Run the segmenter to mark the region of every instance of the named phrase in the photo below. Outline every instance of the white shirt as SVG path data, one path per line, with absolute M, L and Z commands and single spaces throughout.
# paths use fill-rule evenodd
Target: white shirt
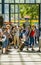
M 2 41 L 3 43 L 6 39 L 6 35 L 3 35 Z
M 0 32 L 2 32 L 2 29 L 0 27 Z

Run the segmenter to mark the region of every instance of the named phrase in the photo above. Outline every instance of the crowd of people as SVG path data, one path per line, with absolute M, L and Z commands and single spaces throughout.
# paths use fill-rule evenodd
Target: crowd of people
M 28 51 L 29 47 L 31 47 L 33 52 L 34 50 L 34 45 L 36 42 L 36 38 L 38 38 L 38 33 L 36 31 L 36 26 L 32 25 L 34 26 L 25 26 L 27 27 L 23 26 L 19 26 L 15 24 L 13 25 L 15 26 L 12 26 L 8 24 L 8 25 L 5 26 L 5 29 L 4 27 L 0 27 L 0 48 L 2 49 L 2 53 L 5 53 L 10 50 L 7 49 L 11 48 L 11 46 L 12 44 L 15 49 L 19 49 L 21 52 L 26 45 Z M 36 34 L 37 34 L 37 35 L 36 36 Z

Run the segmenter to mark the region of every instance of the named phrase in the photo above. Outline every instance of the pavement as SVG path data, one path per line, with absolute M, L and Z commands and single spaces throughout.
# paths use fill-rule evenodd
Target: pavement
M 25 47 L 22 52 L 18 52 L 18 49 L 14 49 L 13 46 L 10 50 L 9 48 L 10 52 L 7 54 L 0 54 L 0 65 L 41 65 L 41 52 L 37 52 L 38 48 L 34 48 L 35 50 L 36 51 L 32 51 L 30 47 L 28 52 Z

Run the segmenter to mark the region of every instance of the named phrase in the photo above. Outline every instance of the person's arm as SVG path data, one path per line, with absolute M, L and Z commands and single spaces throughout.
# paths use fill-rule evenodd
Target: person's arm
M 0 38 L 0 42 L 2 42 L 2 38 Z
M 34 36 L 33 37 L 37 36 L 36 35 L 36 30 L 34 30 Z
M 6 40 L 6 36 L 4 35 L 3 37 L 5 38 L 2 38 L 2 42 L 4 42 Z

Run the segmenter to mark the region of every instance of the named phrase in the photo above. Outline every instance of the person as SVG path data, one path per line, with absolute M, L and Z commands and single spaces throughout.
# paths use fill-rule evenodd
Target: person
M 10 33 L 10 28 L 8 24 L 5 28 L 4 34 L 6 35 L 8 43 L 7 42 L 7 46 L 6 50 L 9 51 L 8 49 L 12 46 L 10 46 L 11 39 L 12 37 Z
M 10 44 L 12 42 L 12 38 L 11 31 L 11 27 L 12 26 L 8 25 L 6 27 L 7 29 L 8 37 Z
M 0 39 L 1 41 L 1 39 L 2 27 L 0 25 Z M 0 41 L 0 50 L 2 47 L 2 42 Z
M 20 34 L 20 45 L 18 51 L 22 51 L 25 45 L 24 43 L 26 39 L 25 33 L 26 31 L 25 29 L 24 31 L 22 27 Z
M 21 43 L 19 47 L 19 52 L 20 50 L 21 52 L 26 45 L 28 50 L 29 42 L 29 36 L 28 38 L 29 34 L 29 29 L 28 31 L 24 29 L 23 30 L 22 28 L 20 37 L 21 39 Z
M 12 45 L 14 45 L 14 28 L 15 30 L 14 25 L 11 30 L 12 40 Z
M 38 43 L 39 47 L 39 48 L 37 52 L 40 52 L 41 50 L 41 35 L 39 38 L 39 45 Z
M 0 32 L 0 41 L 2 44 L 2 52 L 5 53 L 6 53 L 6 45 L 7 47 L 6 35 L 2 33 L 4 32 Z
M 30 42 L 30 26 L 31 25 L 27 26 L 26 30 L 27 34 L 26 37 L 27 35 L 26 40 L 27 50 L 28 50 Z M 27 46 L 27 44 L 28 44 L 28 45 Z
M 38 26 L 35 26 L 36 31 L 35 42 L 37 45 L 39 42 L 39 30 Z
M 34 40 L 35 42 L 34 38 L 36 34 L 35 28 L 34 24 L 32 27 L 31 25 L 30 36 L 30 46 L 32 47 L 32 51 L 34 51 L 34 48 L 33 50 L 34 46 Z
M 20 46 L 19 45 L 19 30 L 18 26 L 15 25 L 14 30 L 14 48 L 18 47 L 17 48 Z M 16 46 L 16 42 L 17 40 L 17 44 Z

